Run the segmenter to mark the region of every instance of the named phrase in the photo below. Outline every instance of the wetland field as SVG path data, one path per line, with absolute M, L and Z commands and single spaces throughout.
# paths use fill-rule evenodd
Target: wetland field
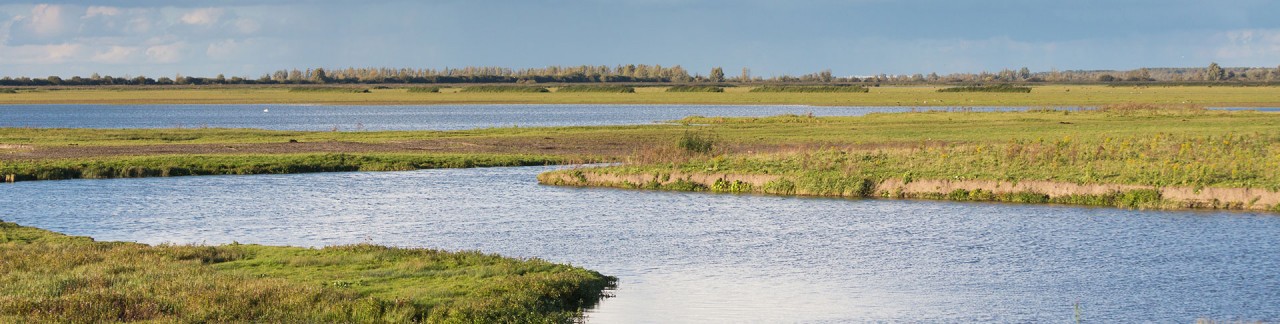
M 1265 288 L 1276 278 L 1255 270 L 1275 267 L 1266 230 L 1280 225 L 1280 100 L 1276 87 L 1054 85 L 955 93 L 943 87 L 781 88 L 753 92 L 750 86 L 717 87 L 719 92 L 667 92 L 664 87 L 559 88 L 479 88 L 292 90 L 288 88 L 199 88 L 195 89 L 27 88 L 0 95 L 0 180 L 7 209 L 0 214 L 1 319 L 65 321 L 578 321 L 636 321 L 834 320 L 1043 321 L 1085 317 L 1111 321 L 1275 318 L 1280 297 Z M 980 296 L 1000 313 L 984 313 L 972 297 Z M 1119 299 L 1118 286 L 1143 297 Z M 1182 241 L 1150 233 L 1185 233 Z

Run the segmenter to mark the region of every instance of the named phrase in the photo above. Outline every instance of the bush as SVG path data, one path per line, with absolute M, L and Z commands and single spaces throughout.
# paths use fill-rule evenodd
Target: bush
M 716 92 L 714 93 L 724 92 L 723 88 L 716 86 L 693 86 L 682 85 L 678 86 L 674 86 L 667 88 L 666 92 Z
M 778 86 L 762 86 L 751 89 L 750 92 L 777 93 L 866 93 L 870 90 L 862 86 L 849 85 L 821 86 L 794 86 L 780 85 Z
M 562 87 L 556 90 L 557 93 L 635 93 L 634 87 L 615 85 L 573 85 Z
M 712 151 L 715 139 L 710 135 L 693 132 L 685 132 L 676 145 L 688 152 L 705 154 Z
M 551 92 L 546 88 L 542 87 L 522 86 L 472 86 L 463 88 L 460 92 L 471 93 L 542 93 Z
M 439 87 L 413 87 L 407 89 L 407 93 L 439 93 L 441 88 Z
M 327 87 L 300 87 L 296 88 L 291 88 L 288 92 L 299 93 L 370 93 L 370 89 L 358 88 Z
M 1007 84 L 999 84 L 1001 85 L 979 86 L 970 86 L 946 88 L 937 90 L 937 92 L 947 93 L 948 92 L 979 92 L 1002 93 L 1031 93 L 1031 87 L 1019 87 Z

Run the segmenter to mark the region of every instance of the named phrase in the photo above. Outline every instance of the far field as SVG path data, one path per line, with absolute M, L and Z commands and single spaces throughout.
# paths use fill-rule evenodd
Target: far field
M 424 168 L 554 164 L 609 161 L 627 163 L 611 168 L 567 171 L 541 179 L 544 183 L 662 189 L 840 196 L 875 196 L 1075 203 L 1145 207 L 1280 208 L 1280 116 L 1274 113 L 1210 111 L 1197 106 L 1124 104 L 1092 109 L 1042 110 L 1023 112 L 922 112 L 843 117 L 780 116 L 764 118 L 689 117 L 673 125 L 486 129 L 462 131 L 311 132 L 226 129 L 0 129 L 0 174 L 12 181 L 49 179 L 374 170 L 407 170 Z M 1117 202 L 1121 197 L 1142 193 L 1142 201 Z M 1026 191 L 1040 191 L 1031 196 L 1011 196 Z
M 865 93 L 840 92 L 828 93 L 749 92 L 755 86 L 747 85 L 725 88 L 723 92 L 664 92 L 669 87 L 636 87 L 634 93 L 582 92 L 557 92 L 557 86 L 538 85 L 552 91 L 542 93 L 462 92 L 462 87 L 442 88 L 435 92 L 415 92 L 405 88 L 378 88 L 358 86 L 347 86 L 367 91 L 295 91 L 282 87 L 124 88 L 21 88 L 15 93 L 0 93 L 0 105 L 7 104 L 318 104 L 341 105 L 468 104 L 496 103 L 503 104 L 741 104 L 745 105 L 796 104 L 823 106 L 1094 106 L 1117 103 L 1194 104 L 1208 106 L 1280 106 L 1280 88 L 1269 86 L 1136 86 L 1062 85 L 1032 86 L 1031 93 L 984 93 L 962 92 L 940 93 L 941 86 L 894 86 L 872 87 Z

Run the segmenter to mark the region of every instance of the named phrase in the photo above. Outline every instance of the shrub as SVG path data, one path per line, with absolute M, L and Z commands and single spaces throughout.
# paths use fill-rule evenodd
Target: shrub
M 463 88 L 460 92 L 471 93 L 542 93 L 551 92 L 546 88 L 542 87 L 524 86 L 506 86 L 496 85 L 494 86 L 472 86 Z
M 678 86 L 674 86 L 667 88 L 665 92 L 715 92 L 717 93 L 725 91 L 722 87 L 714 86 L 695 86 L 682 85 Z
M 615 85 L 573 85 L 562 87 L 556 90 L 557 93 L 635 93 L 634 87 Z
M 358 88 L 327 87 L 299 87 L 295 88 L 291 88 L 288 92 L 299 93 L 370 93 L 370 89 Z
M 678 147 L 688 152 L 705 154 L 712 151 L 715 139 L 710 135 L 686 131 L 680 139 L 677 144 Z
M 407 89 L 407 93 L 439 93 L 441 88 L 439 87 L 412 87 Z
M 800 86 L 778 85 L 772 85 L 768 86 L 762 86 L 751 89 L 750 92 L 769 93 L 866 93 L 870 90 L 862 86 L 851 85 L 817 86 Z
M 947 93 L 950 92 L 979 92 L 1002 93 L 1031 93 L 1031 87 L 1019 87 L 1007 84 L 998 84 L 1000 85 L 978 86 L 970 86 L 946 88 L 937 90 L 937 92 Z

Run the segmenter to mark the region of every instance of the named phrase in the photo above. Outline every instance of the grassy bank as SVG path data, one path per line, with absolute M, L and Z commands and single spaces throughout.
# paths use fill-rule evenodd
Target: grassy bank
M 631 164 L 613 167 L 559 171 L 540 177 L 543 183 L 675 190 L 857 197 L 881 197 L 1064 203 L 1149 208 L 1190 207 L 1280 209 L 1280 130 L 1280 115 L 1251 112 L 1220 112 L 1170 107 L 1139 107 L 1127 105 L 1092 111 L 1043 111 L 988 113 L 957 113 L 937 112 L 820 118 L 804 116 L 782 116 L 762 118 L 687 118 L 685 123 L 705 125 L 709 135 L 686 136 L 650 153 L 635 155 Z M 783 149 L 764 152 L 741 149 L 766 143 L 778 144 Z
M 369 93 L 291 93 L 288 88 L 252 87 L 213 87 L 196 89 L 166 88 L 89 88 L 24 90 L 0 96 L 0 104 L 325 104 L 338 105 L 463 104 L 505 103 L 510 104 L 731 104 L 760 105 L 764 104 L 838 106 L 1090 106 L 1120 103 L 1176 104 L 1191 103 L 1209 106 L 1263 106 L 1280 107 L 1280 93 L 1276 87 L 1178 86 L 1134 86 L 1118 87 L 1095 85 L 1057 85 L 1035 86 L 1032 93 L 1002 93 L 980 92 L 942 93 L 936 91 L 947 87 L 928 86 L 910 87 L 872 87 L 868 93 L 807 93 L 751 92 L 752 85 L 725 88 L 723 93 L 685 92 L 665 92 L 666 87 L 639 87 L 632 93 L 480 93 L 459 92 L 457 88 L 442 89 L 441 94 L 428 96 L 401 89 L 371 89 Z
M 386 153 L 356 154 L 305 154 L 240 155 L 177 155 L 133 156 L 32 161 L 11 161 L 0 164 L 0 174 L 5 182 L 41 180 L 121 178 L 140 177 L 207 175 L 287 174 L 294 173 L 356 171 L 401 171 L 421 169 L 543 165 L 561 163 L 562 159 L 550 156 L 474 154 L 408 154 Z
M 593 305 L 614 279 L 589 270 L 532 259 L 522 260 L 475 252 L 450 252 L 426 249 L 406 249 L 367 245 L 336 246 L 319 249 L 234 244 L 219 246 L 148 245 L 117 242 L 96 242 L 86 237 L 74 237 L 0 221 L 0 322 L 286 322 L 572 322 L 582 307 Z
M 1006 84 L 1001 84 L 1000 85 L 978 86 L 951 87 L 937 90 L 938 92 L 943 93 L 953 92 L 980 93 L 1031 93 L 1033 88 L 1027 87 L 1023 87 Z

